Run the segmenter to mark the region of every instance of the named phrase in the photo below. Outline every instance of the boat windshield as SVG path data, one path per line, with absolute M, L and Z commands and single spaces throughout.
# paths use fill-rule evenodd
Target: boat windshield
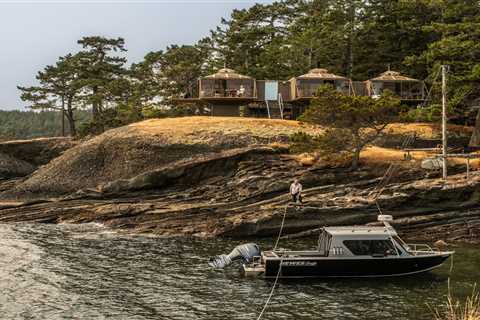
M 344 240 L 343 243 L 348 249 L 352 254 L 357 255 L 382 256 L 393 255 L 397 255 L 397 252 L 394 247 L 392 241 L 388 239 L 382 240 Z M 401 254 L 400 250 L 398 253 Z

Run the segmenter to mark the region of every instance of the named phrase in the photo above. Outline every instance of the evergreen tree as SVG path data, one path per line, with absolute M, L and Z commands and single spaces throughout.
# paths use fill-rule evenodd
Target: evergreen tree
M 62 112 L 62 133 L 64 133 L 63 124 L 63 117 L 67 118 L 69 125 L 70 136 L 76 135 L 76 130 L 74 114 L 80 105 L 79 102 L 79 95 L 80 87 L 78 81 L 78 73 L 77 71 L 78 61 L 77 57 L 70 54 L 64 57 L 60 57 L 56 64 L 52 66 L 46 66 L 44 70 L 39 72 L 36 77 L 40 86 L 24 87 L 17 87 L 21 92 L 21 100 L 31 102 L 30 109 L 50 110 L 57 110 Z
M 398 120 L 401 109 L 400 100 L 394 97 L 388 92 L 378 99 L 366 96 L 351 96 L 342 94 L 330 86 L 327 85 L 320 88 L 316 98 L 313 101 L 302 117 L 302 120 L 330 128 L 322 138 L 318 137 L 327 148 L 336 148 L 334 152 L 345 151 L 352 153 L 352 168 L 355 169 L 359 166 L 360 153 L 364 147 L 378 138 L 383 132 L 388 124 Z
M 111 54 L 125 52 L 124 39 L 120 38 L 115 39 L 111 39 L 98 36 L 84 37 L 77 42 L 84 48 L 76 54 L 79 62 L 78 71 L 79 75 L 78 82 L 82 88 L 84 101 L 92 107 L 93 122 L 99 132 L 103 131 L 107 120 L 104 115 L 106 109 L 125 98 L 122 95 L 122 90 L 127 84 L 125 77 L 127 72 L 124 66 L 127 61 L 125 57 L 115 56 Z

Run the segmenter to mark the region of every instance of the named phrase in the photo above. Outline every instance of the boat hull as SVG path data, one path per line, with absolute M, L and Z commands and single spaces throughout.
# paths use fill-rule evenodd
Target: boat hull
M 440 266 L 452 253 L 444 253 L 421 256 L 396 257 L 386 257 L 376 258 L 372 257 L 358 258 L 331 258 L 323 257 L 315 258 L 311 257 L 303 259 L 299 258 L 290 259 L 288 258 L 268 258 L 264 260 L 264 266 L 265 268 L 264 277 L 269 278 L 301 278 L 364 277 L 381 277 L 402 276 L 420 273 L 428 271 Z M 281 269 L 279 270 L 281 264 Z

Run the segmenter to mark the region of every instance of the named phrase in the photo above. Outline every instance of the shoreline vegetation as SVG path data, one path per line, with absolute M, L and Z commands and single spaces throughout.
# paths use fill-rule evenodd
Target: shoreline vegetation
M 473 285 L 472 293 L 466 297 L 464 301 L 457 299 L 452 295 L 450 285 L 450 278 L 448 282 L 449 290 L 448 288 L 447 302 L 443 306 L 434 308 L 434 320 L 480 320 L 480 295 L 477 288 L 476 284 Z

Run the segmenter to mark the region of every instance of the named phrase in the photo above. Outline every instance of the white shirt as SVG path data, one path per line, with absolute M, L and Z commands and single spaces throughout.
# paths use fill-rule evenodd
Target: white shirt
M 299 194 L 302 190 L 302 185 L 299 183 L 292 183 L 290 187 L 290 193 L 293 194 Z

